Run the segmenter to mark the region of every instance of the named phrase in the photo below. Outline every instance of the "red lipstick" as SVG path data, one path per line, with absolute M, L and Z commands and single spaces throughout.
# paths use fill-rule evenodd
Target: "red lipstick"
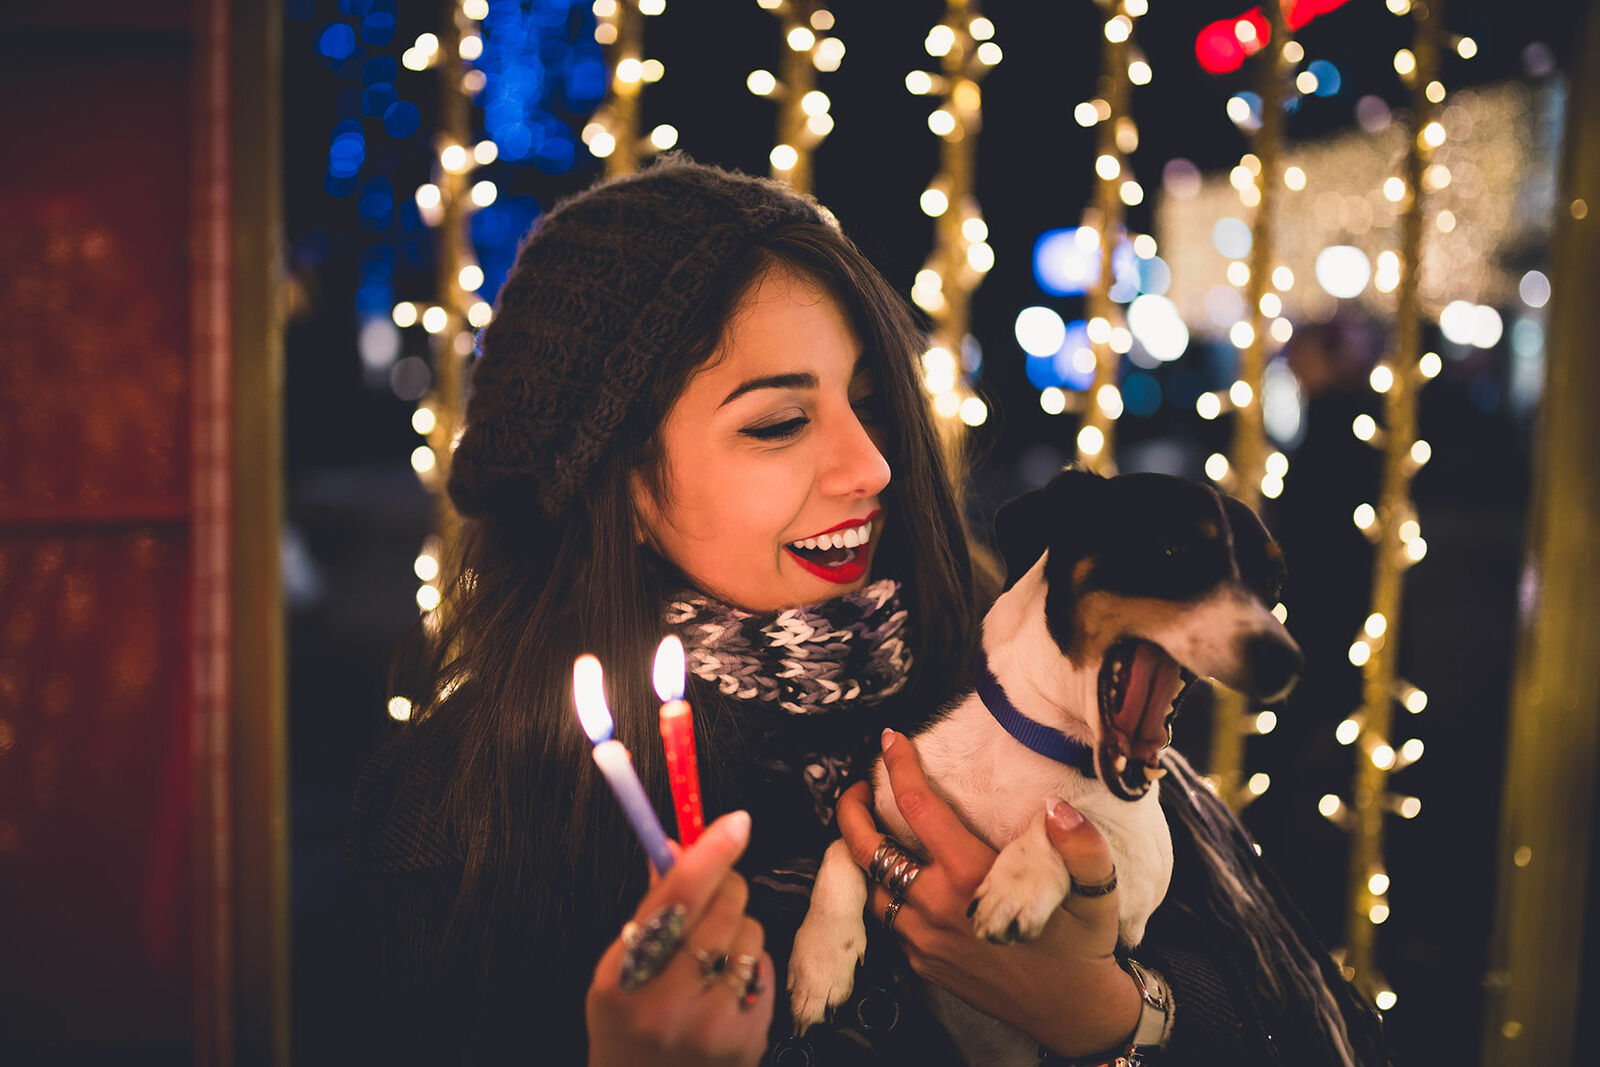
M 820 558 L 812 558 L 808 553 L 817 550 L 798 550 L 789 542 L 784 546 L 793 560 L 807 572 L 834 584 L 850 584 L 858 581 L 866 574 L 879 531 L 874 530 L 874 540 L 853 548 L 830 549 L 825 551 L 841 555 L 838 560 L 825 562 Z M 808 536 L 819 537 L 841 530 L 857 527 L 867 522 L 876 522 L 882 511 L 875 510 L 864 519 L 853 519 Z

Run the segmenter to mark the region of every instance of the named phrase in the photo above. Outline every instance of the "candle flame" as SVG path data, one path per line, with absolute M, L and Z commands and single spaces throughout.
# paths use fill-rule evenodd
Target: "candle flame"
M 586 653 L 575 660 L 573 670 L 573 693 L 579 719 L 585 732 L 592 742 L 598 744 L 611 738 L 613 734 L 614 724 L 605 699 L 602 666 L 598 658 Z
M 655 657 L 653 671 L 654 688 L 662 702 L 683 699 L 685 680 L 685 654 L 681 640 L 675 635 L 670 634 L 659 644 Z

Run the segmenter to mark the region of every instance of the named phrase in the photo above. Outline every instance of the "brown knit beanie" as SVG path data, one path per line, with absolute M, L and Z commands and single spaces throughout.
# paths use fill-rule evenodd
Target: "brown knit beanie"
M 703 302 L 720 266 L 732 255 L 785 225 L 827 219 L 815 203 L 774 182 L 670 157 L 641 172 L 602 182 L 558 204 L 535 225 L 498 295 L 495 315 L 483 334 L 466 413 L 466 427 L 452 458 L 448 490 L 459 513 L 470 516 L 505 510 L 525 513 L 534 502 L 545 518 L 556 519 L 568 509 L 631 413 L 662 356 L 671 351 Z

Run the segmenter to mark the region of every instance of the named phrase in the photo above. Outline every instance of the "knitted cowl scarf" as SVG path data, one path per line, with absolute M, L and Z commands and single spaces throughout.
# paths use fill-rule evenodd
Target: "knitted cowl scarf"
M 678 632 L 685 643 L 688 670 L 699 678 L 716 684 L 723 695 L 772 704 L 789 713 L 804 714 L 830 710 L 842 702 L 869 707 L 900 691 L 908 680 L 913 658 L 906 641 L 907 612 L 900 603 L 898 582 L 884 578 L 854 593 L 807 605 L 757 615 L 698 593 L 684 594 L 667 602 L 664 621 Z

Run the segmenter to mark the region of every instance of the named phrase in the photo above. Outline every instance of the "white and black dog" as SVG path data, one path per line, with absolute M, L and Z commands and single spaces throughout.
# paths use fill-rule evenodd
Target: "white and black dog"
M 1190 678 L 1211 678 L 1267 702 L 1290 690 L 1303 663 L 1299 648 L 1272 612 L 1284 574 L 1282 555 L 1256 516 L 1243 504 L 1204 485 L 1165 475 L 1131 474 L 1110 479 L 1068 468 L 1043 488 L 1008 503 L 996 518 L 997 542 L 1008 569 L 1008 586 L 985 617 L 973 688 L 910 735 L 930 784 L 999 856 L 973 898 L 975 933 L 1000 943 L 1036 938 L 1069 891 L 1069 876 L 1046 832 L 1046 802 L 1058 795 L 1083 813 L 1106 838 L 1118 870 L 1119 939 L 1135 947 L 1168 887 L 1172 865 L 1171 837 L 1157 797 L 1158 755 L 1169 741 L 1174 704 Z M 866 880 L 841 839 L 829 846 L 817 877 L 808 913 L 795 938 L 788 978 L 796 1032 L 802 1032 L 848 998 L 865 943 Z M 1036 1063 L 1037 1042 L 931 985 L 930 1002 L 969 1063 Z M 921 846 L 898 810 L 880 758 L 872 771 L 877 818 L 887 833 L 914 851 Z

